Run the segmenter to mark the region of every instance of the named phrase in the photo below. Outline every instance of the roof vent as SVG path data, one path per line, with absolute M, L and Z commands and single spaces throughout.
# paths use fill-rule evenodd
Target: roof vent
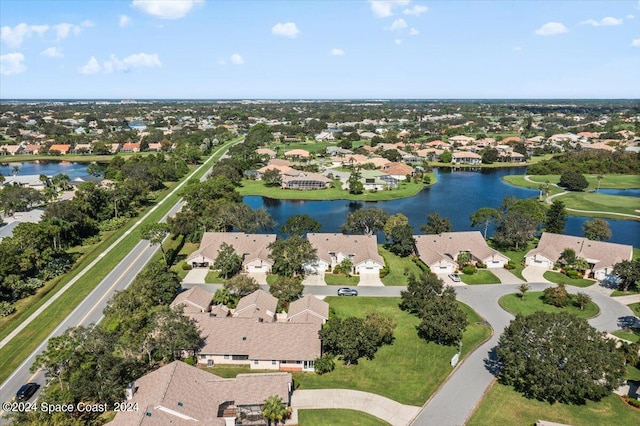
M 178 406 L 182 407 L 183 405 L 183 403 L 179 401 L 177 404 Z
M 243 341 L 246 341 L 247 339 L 246 335 L 245 337 L 244 335 L 242 338 Z

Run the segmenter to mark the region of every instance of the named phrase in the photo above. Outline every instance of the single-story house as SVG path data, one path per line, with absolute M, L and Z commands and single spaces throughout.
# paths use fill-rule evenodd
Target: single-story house
M 71 144 L 54 144 L 49 147 L 49 152 L 52 153 L 58 153 L 64 155 L 68 154 L 71 148 Z
M 451 144 L 456 143 L 460 145 L 467 146 L 465 145 L 471 144 L 475 142 L 475 138 L 467 136 L 462 135 L 458 135 L 456 136 L 450 137 L 448 138 L 448 142 L 453 143 Z
M 255 150 L 258 155 L 262 155 L 267 156 L 271 159 L 275 158 L 277 153 L 276 152 L 276 151 L 266 148 L 259 148 Z
M 409 165 L 397 162 L 393 162 L 383 165 L 382 169 L 385 173 L 399 180 L 406 180 L 406 175 L 412 175 L 414 171 L 413 167 L 409 166 Z
M 307 159 L 311 157 L 311 155 L 308 150 L 298 149 L 295 149 L 284 152 L 284 157 L 303 159 Z
M 183 313 L 200 313 L 209 312 L 211 309 L 211 305 L 213 297 L 213 293 L 207 291 L 198 286 L 195 286 L 178 294 L 174 300 L 170 305 L 171 308 L 183 307 Z
M 349 235 L 334 233 L 308 233 L 307 238 L 311 244 L 317 251 L 318 258 L 311 264 L 306 265 L 306 269 L 315 273 L 326 271 L 334 268 L 338 265 L 345 259 L 351 260 L 353 267 L 353 272 L 357 274 L 379 274 L 380 270 L 384 268 L 384 259 L 378 254 L 377 239 L 376 235 Z
M 480 262 L 484 264 L 489 268 L 502 268 L 509 260 L 509 258 L 497 251 L 489 247 L 479 231 L 468 231 L 464 232 L 447 232 L 439 234 L 421 235 L 415 235 L 416 247 L 420 259 L 435 273 L 453 273 L 459 266 L 457 262 L 458 255 L 462 252 L 468 252 L 472 262 Z
M 197 352 L 197 360 L 199 364 L 211 365 L 224 364 L 249 365 L 253 369 L 260 369 L 294 371 L 314 371 L 314 360 L 321 356 L 321 342 L 318 332 L 322 326 L 317 323 L 279 322 L 260 321 L 250 317 L 221 317 L 213 316 L 207 313 L 187 314 L 187 316 L 195 320 L 205 342 L 204 346 Z
M 140 152 L 140 143 L 123 143 L 121 151 L 124 152 Z
M 480 164 L 482 159 L 482 158 L 479 154 L 467 151 L 456 152 L 452 153 L 452 162 L 456 164 L 462 164 L 460 163 L 471 164 Z
M 281 186 L 285 189 L 312 190 L 325 189 L 329 187 L 331 183 L 331 179 L 328 178 L 320 173 L 306 172 L 291 169 L 291 171 L 282 173 Z
M 223 378 L 180 361 L 175 361 L 145 375 L 129 385 L 125 391 L 127 406 L 138 407 L 134 410 L 119 410 L 110 425 L 118 426 L 141 425 L 183 425 L 197 423 L 215 426 L 228 426 L 238 424 L 248 424 L 265 423 L 261 413 L 261 406 L 268 397 L 274 395 L 281 397 L 286 404 L 290 405 L 293 386 L 291 374 L 287 372 L 254 374 L 240 374 L 233 378 Z
M 228 232 L 206 232 L 203 236 L 199 248 L 186 258 L 186 262 L 191 264 L 195 267 L 209 267 L 214 264 L 222 243 L 226 243 L 232 246 L 237 254 L 241 256 L 242 260 L 243 270 L 247 272 L 270 272 L 273 263 L 268 257 L 270 251 L 267 246 L 276 240 L 276 234 L 251 234 Z
M 241 298 L 238 302 L 236 307 L 232 312 L 232 317 L 253 318 L 259 321 L 273 322 L 275 320 L 278 304 L 278 299 L 261 289 L 258 289 L 252 293 Z
M 365 190 L 383 190 L 394 189 L 398 187 L 399 183 L 397 178 L 386 173 L 376 170 L 361 170 L 360 173 L 361 176 L 360 181 L 362 183 Z
M 22 153 L 23 153 L 24 149 L 21 145 L 4 145 L 0 146 L 0 155 L 18 155 Z
M 585 259 L 589 265 L 588 274 L 596 279 L 601 280 L 605 279 L 607 275 L 611 274 L 614 265 L 625 260 L 631 260 L 633 255 L 633 247 L 629 245 L 589 240 L 587 238 L 544 232 L 541 237 L 536 248 L 529 251 L 525 256 L 525 265 L 530 266 L 537 266 L 552 269 L 564 250 L 570 248 L 574 250 L 577 257 Z
M 304 297 L 295 301 L 291 302 L 289 306 L 286 320 L 290 322 L 307 323 L 316 323 L 320 325 L 324 324 L 329 319 L 329 304 L 312 295 L 305 295 Z

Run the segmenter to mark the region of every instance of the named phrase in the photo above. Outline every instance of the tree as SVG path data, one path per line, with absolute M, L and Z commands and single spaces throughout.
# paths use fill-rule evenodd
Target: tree
M 461 267 L 467 266 L 471 261 L 471 257 L 469 252 L 464 250 L 459 252 L 457 257 L 456 259 L 456 263 Z
M 161 250 L 163 255 L 164 262 L 168 265 L 168 260 L 165 253 L 162 243 L 166 236 L 170 230 L 170 226 L 165 223 L 153 223 L 151 224 L 143 225 L 140 230 L 140 234 L 142 239 L 147 239 L 151 245 L 159 244 Z
M 351 276 L 351 275 L 353 268 L 353 262 L 348 258 L 344 258 L 340 263 L 334 267 L 333 273 L 336 274 L 342 273 L 346 275 L 347 276 Z
M 519 199 L 509 196 L 504 198 L 500 209 L 501 217 L 498 222 L 497 229 L 493 236 L 494 242 L 499 246 L 507 248 L 514 248 L 518 250 L 520 246 L 525 244 L 534 237 L 538 229 L 545 219 L 545 211 L 543 205 L 535 199 Z
M 512 386 L 527 397 L 552 402 L 582 404 L 587 400 L 600 400 L 620 385 L 625 371 L 623 356 L 615 349 L 616 341 L 609 339 L 588 324 L 586 320 L 567 313 L 556 313 L 536 312 L 527 316 L 517 315 L 500 337 L 496 350 L 496 354 L 501 367 L 498 378 L 501 383 Z
M 282 181 L 282 177 L 279 170 L 275 169 L 267 169 L 263 174 L 262 179 L 265 183 L 266 186 L 280 186 Z
M 556 287 L 549 287 L 543 290 L 543 299 L 544 303 L 561 308 L 567 306 L 570 300 L 570 297 L 563 283 L 559 283 Z
M 301 236 L 309 232 L 318 232 L 321 227 L 321 223 L 315 219 L 308 215 L 304 214 L 299 214 L 290 216 L 281 228 L 280 227 L 280 232 L 289 235 L 296 235 Z
M 583 292 L 578 292 L 575 298 L 575 304 L 581 309 L 579 310 L 584 310 L 585 306 L 589 304 L 591 302 L 592 298 L 587 294 Z
M 566 265 L 566 266 L 571 267 L 576 263 L 577 257 L 574 249 L 570 248 L 565 248 L 560 255 L 560 256 L 559 260 Z
M 388 250 L 397 255 L 402 257 L 406 257 L 416 252 L 416 241 L 413 235 L 413 228 L 407 224 L 402 225 L 398 225 L 392 228 L 390 235 L 388 237 L 388 243 L 386 246 Z
M 571 191 L 582 191 L 587 188 L 589 184 L 585 177 L 581 174 L 576 172 L 571 171 L 567 171 L 561 175 L 559 185 Z
M 612 274 L 620 278 L 619 286 L 621 290 L 626 292 L 630 289 L 637 289 L 640 282 L 640 259 L 633 260 L 625 260 L 614 265 L 612 272 Z
M 228 288 L 223 287 L 216 290 L 212 301 L 216 304 L 220 304 L 231 307 L 234 307 L 237 302 L 236 297 L 230 292 Z
M 315 359 L 314 366 L 314 370 L 316 374 L 320 375 L 331 372 L 335 369 L 335 364 L 334 357 L 329 354 L 325 354 L 320 357 Z
M 449 151 L 446 150 L 442 152 L 439 157 L 439 161 L 443 163 L 451 163 L 452 159 L 452 153 Z
M 276 425 L 282 421 L 289 414 L 289 410 L 287 406 L 281 397 L 277 395 L 273 395 L 268 397 L 264 402 L 261 408 L 263 415 L 267 421 L 268 425 L 271 426 L 272 422 Z
M 223 241 L 218 251 L 218 255 L 213 265 L 214 269 L 219 270 L 221 275 L 226 279 L 230 276 L 234 275 L 240 271 L 242 267 L 242 259 L 236 252 L 233 246 L 224 242 Z
M 422 225 L 419 229 L 426 234 L 440 234 L 444 232 L 452 232 L 453 230 L 450 220 L 447 218 L 442 217 L 436 212 L 435 212 L 428 215 L 426 224 Z
M 521 299 L 524 300 L 525 298 L 525 293 L 529 291 L 531 288 L 528 284 L 524 283 L 518 287 L 518 291 L 519 289 Z
M 612 233 L 609 226 L 608 222 L 603 219 L 599 218 L 595 218 L 589 221 L 585 221 L 582 228 L 584 234 L 587 239 L 598 241 L 607 240 L 611 238 Z
M 500 218 L 500 212 L 492 208 L 484 207 L 477 210 L 471 214 L 470 219 L 472 227 L 484 226 L 484 230 L 483 235 L 486 240 L 488 229 L 491 223 L 494 222 Z
M 304 286 L 301 279 L 298 277 L 294 277 L 278 276 L 273 284 L 268 287 L 271 294 L 278 299 L 282 307 L 286 307 L 289 303 L 298 299 L 301 297 L 304 291 Z
M 409 277 L 407 290 L 401 292 L 402 303 L 401 301 L 400 308 L 418 316 L 422 322 L 417 326 L 419 336 L 427 340 L 446 345 L 452 345 L 457 343 L 462 339 L 462 335 L 468 323 L 466 315 L 457 304 L 455 290 L 449 286 L 444 286 L 443 281 L 431 272 L 424 272 L 418 277 L 413 275 Z
M 364 184 L 360 181 L 361 175 L 358 169 L 354 169 L 351 173 L 348 179 L 349 193 L 356 195 L 362 194 L 364 191 Z
M 558 234 L 563 234 L 564 232 L 567 219 L 567 214 L 564 203 L 559 200 L 554 200 L 552 204 L 546 213 L 545 231 Z
M 256 280 L 252 277 L 244 275 L 237 275 L 224 283 L 224 288 L 228 290 L 234 297 L 241 298 L 252 293 L 260 288 Z
M 304 269 L 305 265 L 312 263 L 317 259 L 317 251 L 306 238 L 296 235 L 284 239 L 278 239 L 270 244 L 268 247 L 271 251 L 268 256 L 273 262 L 272 271 L 277 274 L 288 277 L 293 277 L 304 274 Z
M 491 164 L 497 161 L 499 157 L 499 151 L 494 148 L 490 147 L 485 149 L 484 149 L 482 153 L 482 158 L 481 160 L 483 164 Z
M 373 235 L 374 232 L 382 230 L 389 216 L 387 212 L 380 208 L 371 208 L 367 209 L 359 209 L 348 214 L 346 222 L 342 226 L 342 232 L 346 233 L 355 234 Z
M 384 225 L 383 231 L 387 240 L 389 241 L 392 229 L 398 225 L 402 225 L 409 224 L 408 218 L 401 213 L 397 213 L 397 214 L 389 216 Z
M 597 177 L 597 187 L 595 192 L 597 193 L 599 191 L 600 187 L 601 181 L 604 177 L 602 174 L 598 174 Z

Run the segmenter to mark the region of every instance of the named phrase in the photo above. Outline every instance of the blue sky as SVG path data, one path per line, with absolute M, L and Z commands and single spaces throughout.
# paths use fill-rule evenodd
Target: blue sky
M 301 98 L 640 98 L 640 1 L 408 1 L 304 1 L 122 0 L 114 1 L 0 0 L 0 99 L 31 98 L 199 98 L 203 99 L 272 98 L 280 99 Z

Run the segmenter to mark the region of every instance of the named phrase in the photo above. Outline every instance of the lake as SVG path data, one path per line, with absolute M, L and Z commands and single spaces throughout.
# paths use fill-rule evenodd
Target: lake
M 347 214 L 360 208 L 380 207 L 391 214 L 401 213 L 408 217 L 410 223 L 418 234 L 420 226 L 426 222 L 427 215 L 437 211 L 441 216 L 449 218 L 455 231 L 463 231 L 472 230 L 469 218 L 472 213 L 482 207 L 498 208 L 503 198 L 510 195 L 520 198 L 536 197 L 539 191 L 510 185 L 501 180 L 503 176 L 511 174 L 525 174 L 526 168 L 509 168 L 483 169 L 479 171 L 456 171 L 449 169 L 441 169 L 435 170 L 438 180 L 437 184 L 427 188 L 414 197 L 396 200 L 379 202 L 356 202 L 343 200 L 331 201 L 306 201 L 280 200 L 257 196 L 246 196 L 243 201 L 254 208 L 265 208 L 280 226 L 291 216 L 297 214 L 308 214 L 323 224 L 320 232 L 340 232 L 341 225 L 345 222 Z M 622 220 L 608 220 L 613 235 L 610 241 L 640 247 L 640 221 Z M 582 225 L 591 218 L 568 216 L 565 232 L 570 235 L 582 236 Z M 616 195 L 637 196 L 637 190 L 616 191 Z
M 86 169 L 90 163 L 85 163 L 51 160 L 45 160 L 22 162 L 10 162 L 6 163 L 0 159 L 3 162 L 0 165 L 0 172 L 5 176 L 9 176 L 13 175 L 13 167 L 17 165 L 20 169 L 17 175 L 37 175 L 44 174 L 48 176 L 54 176 L 60 173 L 66 174 L 71 179 L 87 175 Z

